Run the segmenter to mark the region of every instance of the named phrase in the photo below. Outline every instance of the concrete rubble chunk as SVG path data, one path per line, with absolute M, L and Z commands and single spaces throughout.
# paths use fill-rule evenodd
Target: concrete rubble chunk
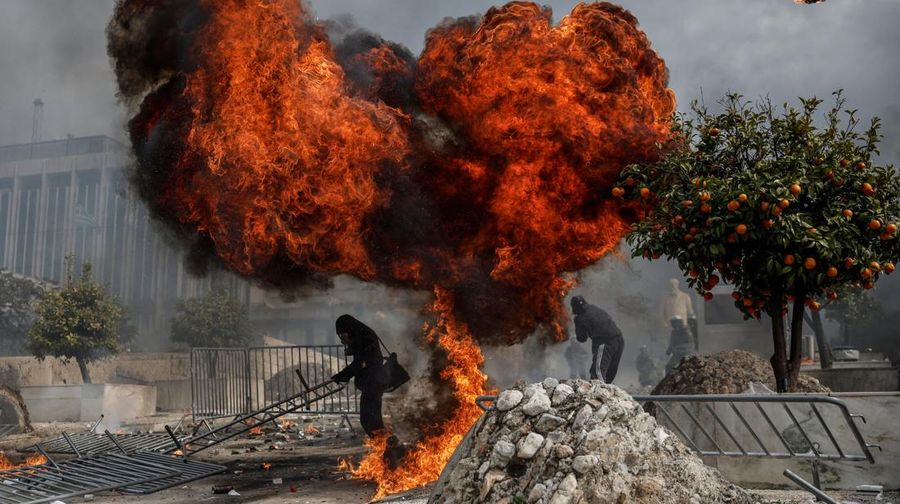
M 523 459 L 531 459 L 536 454 L 538 450 L 544 442 L 544 437 L 534 432 L 530 432 L 525 437 L 521 438 L 517 446 L 516 457 Z
M 512 409 L 519 405 L 523 398 L 523 392 L 513 389 L 502 391 L 497 400 L 496 407 L 498 411 L 504 412 Z
M 542 389 L 535 392 L 522 408 L 523 413 L 528 416 L 536 416 L 546 412 L 550 409 L 551 405 L 550 399 Z
M 502 412 L 499 407 L 486 412 L 478 430 L 472 432 L 472 442 L 464 444 L 466 452 L 454 456 L 458 462 L 445 469 L 449 472 L 428 504 L 459 504 L 477 502 L 496 504 L 528 503 L 533 504 L 586 504 L 591 503 L 682 504 L 693 501 L 705 504 L 752 504 L 755 500 L 743 490 L 724 480 L 716 470 L 707 466 L 674 436 L 663 428 L 620 388 L 597 381 L 559 380 L 548 394 L 544 385 L 553 381 L 544 381 L 532 384 L 518 383 L 502 393 L 513 406 Z
M 548 393 L 552 393 L 559 383 L 559 382 L 556 378 L 548 377 L 543 380 L 542 384 L 545 389 Z

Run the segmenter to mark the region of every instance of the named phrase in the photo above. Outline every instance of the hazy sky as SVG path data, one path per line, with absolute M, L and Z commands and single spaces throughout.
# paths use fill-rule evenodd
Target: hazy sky
M 670 85 L 676 92 L 682 109 L 702 91 L 708 102 L 731 89 L 752 97 L 769 94 L 776 102 L 802 94 L 828 96 L 833 89 L 844 88 L 850 104 L 866 116 L 877 114 L 885 120 L 889 137 L 884 154 L 895 164 L 900 156 L 900 63 L 900 0 L 831 0 L 815 6 L 796 5 L 790 0 L 632 0 L 619 2 L 633 11 L 671 71 Z M 0 145 L 30 141 L 33 98 L 41 97 L 45 103 L 43 138 L 103 134 L 123 138 L 124 115 L 115 98 L 115 87 L 106 54 L 104 29 L 113 5 L 112 0 L 3 0 L 0 21 Z M 426 30 L 445 17 L 484 12 L 493 3 L 482 0 L 312 0 L 313 8 L 322 18 L 349 13 L 363 26 L 419 52 Z M 569 12 L 575 1 L 550 1 L 557 20 Z

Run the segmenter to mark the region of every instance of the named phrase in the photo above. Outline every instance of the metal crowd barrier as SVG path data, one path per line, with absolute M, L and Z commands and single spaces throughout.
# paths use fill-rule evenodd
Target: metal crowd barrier
M 210 419 L 235 416 L 248 412 L 250 402 L 248 350 L 241 348 L 192 348 L 191 353 L 192 412 L 195 419 Z
M 297 395 L 304 388 L 296 372 L 300 371 L 308 383 L 314 384 L 326 382 L 350 362 L 342 345 L 299 345 L 291 346 L 239 348 L 194 348 L 191 352 L 192 412 L 194 421 L 244 415 Z M 359 413 L 359 395 L 352 382 L 340 392 L 305 405 L 301 411 L 318 414 L 355 415 Z

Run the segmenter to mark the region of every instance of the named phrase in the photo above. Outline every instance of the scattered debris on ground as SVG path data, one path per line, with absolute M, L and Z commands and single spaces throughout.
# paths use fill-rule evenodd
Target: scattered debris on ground
M 770 363 L 754 353 L 742 350 L 728 350 L 713 354 L 688 356 L 652 390 L 653 395 L 723 394 L 739 394 L 745 392 L 752 383 L 760 383 L 775 391 L 775 381 Z M 817 379 L 801 374 L 797 392 L 816 393 L 829 393 L 830 389 L 821 384 Z
M 10 426 L 5 433 L 12 432 L 28 432 L 32 430 L 28 410 L 22 397 L 19 392 L 5 385 L 0 384 L 0 426 L 5 425 Z
M 699 503 L 750 503 L 756 501 L 747 492 L 723 479 L 717 471 L 707 466 L 672 434 L 660 426 L 626 393 L 616 386 L 582 380 L 559 381 L 549 377 L 542 383 L 527 385 L 520 383 L 500 394 L 493 409 L 486 414 L 465 445 L 456 465 L 446 473 L 430 503 L 525 502 L 532 504 L 565 504 L 579 502 L 620 502 L 666 504 Z

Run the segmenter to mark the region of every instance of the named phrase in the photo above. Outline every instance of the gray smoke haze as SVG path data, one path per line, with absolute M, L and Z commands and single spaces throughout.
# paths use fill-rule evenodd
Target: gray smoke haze
M 900 0 L 834 0 L 816 5 L 797 5 L 788 0 L 629 0 L 618 2 L 633 12 L 670 69 L 670 85 L 677 93 L 680 110 L 686 110 L 691 100 L 704 97 L 708 105 L 728 91 L 740 92 L 749 98 L 768 96 L 776 103 L 814 94 L 827 99 L 831 92 L 843 87 L 850 106 L 858 109 L 863 120 L 878 114 L 884 121 L 883 159 L 895 165 L 900 158 L 900 66 L 897 50 L 900 46 Z M 43 138 L 104 134 L 124 140 L 125 110 L 116 103 L 115 84 L 107 56 L 105 30 L 113 5 L 113 0 L 3 0 L 0 21 L 0 144 L 28 142 L 31 135 L 32 100 L 40 96 L 45 102 Z M 416 55 L 421 49 L 426 31 L 448 16 L 453 17 L 482 13 L 495 3 L 484 0 L 310 0 L 313 10 L 324 19 L 349 14 L 363 27 L 406 46 Z M 648 302 L 653 303 L 669 277 L 678 275 L 671 264 L 612 260 L 612 273 L 598 266 L 583 274 L 584 285 L 578 289 L 622 319 L 623 329 L 637 328 L 640 322 L 615 306 L 617 299 L 646 292 Z M 415 313 L 385 314 L 390 339 L 421 327 Z M 895 278 L 885 278 L 876 290 L 880 296 L 892 296 L 900 287 Z M 547 1 L 558 19 L 569 12 L 576 1 Z M 632 367 L 637 345 L 630 343 L 622 367 Z M 503 349 L 488 354 L 508 355 Z

